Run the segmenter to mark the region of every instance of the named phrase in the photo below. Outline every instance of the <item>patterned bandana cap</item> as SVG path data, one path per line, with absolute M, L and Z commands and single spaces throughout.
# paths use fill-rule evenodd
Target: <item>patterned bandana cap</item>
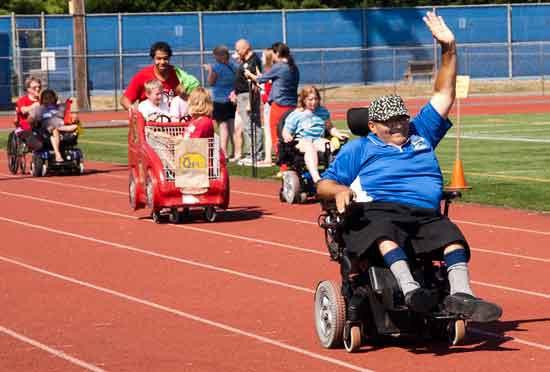
M 379 97 L 372 101 L 368 109 L 369 117 L 369 121 L 384 122 L 394 117 L 401 116 L 405 116 L 410 117 L 409 113 L 402 98 L 396 95 L 388 95 Z

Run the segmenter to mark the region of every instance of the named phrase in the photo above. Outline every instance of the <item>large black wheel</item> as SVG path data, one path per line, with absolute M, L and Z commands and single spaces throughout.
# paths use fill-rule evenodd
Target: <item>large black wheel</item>
M 8 139 L 7 148 L 8 168 L 11 174 L 17 174 L 19 167 L 18 144 L 18 140 L 16 135 L 14 132 L 10 132 Z
M 217 216 L 217 212 L 214 206 L 206 206 L 204 210 L 204 218 L 209 222 L 213 222 L 216 220 Z
M 345 318 L 346 308 L 344 299 L 340 292 L 340 286 L 334 281 L 322 281 L 317 287 L 315 294 L 315 299 L 314 316 L 315 326 L 320 344 L 325 348 L 336 348 L 342 345 L 345 322 Z
M 289 204 L 292 204 L 299 201 L 300 197 L 300 183 L 298 174 L 294 171 L 286 171 L 283 173 L 281 193 L 281 198 Z
M 45 176 L 47 173 L 47 166 L 42 158 L 38 156 L 33 156 L 32 160 L 31 169 L 32 176 L 37 177 Z

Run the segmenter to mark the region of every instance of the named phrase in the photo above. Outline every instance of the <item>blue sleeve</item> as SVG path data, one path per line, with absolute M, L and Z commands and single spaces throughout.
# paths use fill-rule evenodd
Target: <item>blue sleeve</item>
M 324 106 L 320 106 L 315 110 L 315 114 L 320 117 L 323 121 L 328 121 L 326 120 L 330 119 L 330 113 Z
M 264 83 L 270 80 L 275 80 L 279 78 L 280 72 L 282 68 L 281 64 L 274 64 L 271 69 L 258 78 L 257 81 L 259 83 Z
M 284 128 L 292 134 L 296 132 L 298 125 L 300 117 L 299 112 L 295 110 L 287 116 L 286 120 L 285 118 Z
M 430 103 L 424 105 L 415 118 L 411 122 L 411 134 L 417 134 L 425 139 L 435 148 L 448 131 L 453 126 L 449 119 L 446 119 L 441 116 Z
M 365 156 L 363 156 L 364 148 L 362 144 L 365 138 L 360 138 L 348 142 L 347 144 L 342 147 L 335 160 L 331 163 L 329 167 L 322 175 L 322 179 L 326 179 L 335 181 L 340 184 L 347 186 L 351 185 L 358 175 Z

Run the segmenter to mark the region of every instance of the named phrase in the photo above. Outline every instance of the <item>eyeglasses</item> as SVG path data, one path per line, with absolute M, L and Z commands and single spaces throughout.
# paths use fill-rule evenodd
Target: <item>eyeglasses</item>
M 41 88 L 41 86 L 39 85 L 37 86 L 30 86 L 29 89 L 36 90 L 40 90 Z

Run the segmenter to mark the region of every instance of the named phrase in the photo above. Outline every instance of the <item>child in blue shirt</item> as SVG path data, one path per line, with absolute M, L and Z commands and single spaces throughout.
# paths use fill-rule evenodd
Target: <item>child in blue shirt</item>
M 286 118 L 282 133 L 283 140 L 288 143 L 294 140 L 298 141 L 296 147 L 303 153 L 306 166 L 312 177 L 313 182 L 319 181 L 320 177 L 318 169 L 318 152 L 325 152 L 325 145 L 331 141 L 323 137 L 327 129 L 332 136 L 342 139 L 346 136 L 332 126 L 329 112 L 325 107 L 320 105 L 320 94 L 317 88 L 313 86 L 306 86 L 301 91 L 298 98 L 298 107 Z

